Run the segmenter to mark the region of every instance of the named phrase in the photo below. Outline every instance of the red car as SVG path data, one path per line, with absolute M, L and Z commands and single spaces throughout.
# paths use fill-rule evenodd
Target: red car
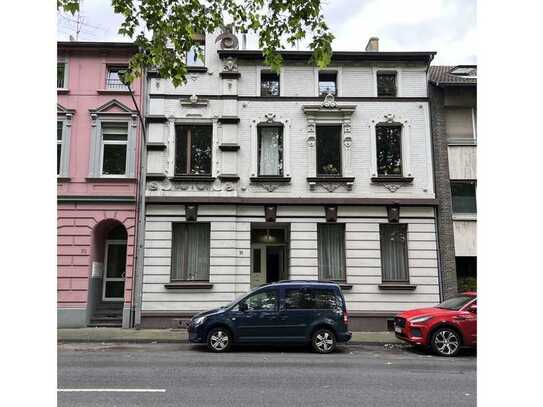
M 395 316 L 394 329 L 397 337 L 413 345 L 431 347 L 438 355 L 451 357 L 456 356 L 461 347 L 475 347 L 477 336 L 477 294 L 473 292 L 465 292 L 447 300 L 433 307 L 405 311 Z

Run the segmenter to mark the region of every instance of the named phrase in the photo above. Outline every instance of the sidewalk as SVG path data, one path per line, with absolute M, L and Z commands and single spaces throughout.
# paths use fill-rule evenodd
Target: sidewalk
M 58 342 L 66 343 L 75 342 L 113 342 L 136 343 L 188 343 L 187 336 L 187 331 L 183 329 L 142 329 L 138 330 L 134 329 L 108 328 L 80 328 L 76 329 L 57 329 L 57 338 Z M 375 345 L 395 344 L 404 343 L 398 340 L 392 332 L 353 332 L 352 340 L 348 343 Z

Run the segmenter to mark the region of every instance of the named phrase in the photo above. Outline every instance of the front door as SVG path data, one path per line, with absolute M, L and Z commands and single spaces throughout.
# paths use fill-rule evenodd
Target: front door
M 102 301 L 124 301 L 124 290 L 126 266 L 127 242 L 124 240 L 106 240 L 105 257 L 105 265 L 103 283 Z
M 254 288 L 264 284 L 279 281 L 286 278 L 284 271 L 285 253 L 285 247 L 281 245 L 269 245 L 257 243 L 252 245 L 251 266 L 250 284 L 251 288 Z

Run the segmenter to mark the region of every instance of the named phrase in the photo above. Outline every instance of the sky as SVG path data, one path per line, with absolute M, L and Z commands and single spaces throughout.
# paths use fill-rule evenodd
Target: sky
M 323 0 L 323 13 L 331 30 L 336 37 L 333 43 L 333 50 L 349 51 L 364 50 L 368 39 L 376 35 L 380 40 L 380 51 L 438 51 L 433 64 L 452 65 L 477 63 L 476 40 L 476 0 Z M 78 39 L 82 41 L 126 41 L 130 39 L 117 35 L 117 30 L 123 18 L 113 13 L 110 0 L 83 0 L 81 13 L 84 23 Z M 75 29 L 74 16 L 58 17 L 57 39 L 67 41 L 71 33 L 75 38 Z M 251 36 L 248 40 L 248 48 L 256 48 L 257 38 Z M 309 40 L 301 43 L 300 49 L 304 49 Z

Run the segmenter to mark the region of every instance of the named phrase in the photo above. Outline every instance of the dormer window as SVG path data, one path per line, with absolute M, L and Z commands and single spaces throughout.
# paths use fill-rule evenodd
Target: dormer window
M 397 85 L 396 83 L 397 75 L 395 71 L 382 71 L 377 73 L 377 97 L 397 97 Z
M 476 78 L 477 76 L 477 66 L 475 65 L 460 65 L 455 67 L 449 71 L 449 74 L 463 77 Z

